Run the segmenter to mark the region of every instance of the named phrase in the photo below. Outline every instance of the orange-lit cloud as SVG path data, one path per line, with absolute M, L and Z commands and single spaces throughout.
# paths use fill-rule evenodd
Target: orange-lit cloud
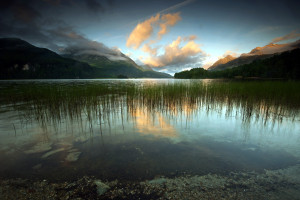
M 177 22 L 181 20 L 180 13 L 178 12 L 173 14 L 168 14 L 162 15 L 161 19 L 162 23 L 160 23 L 160 31 L 158 33 L 158 37 L 159 39 L 165 34 L 168 32 L 168 27 L 174 26 Z
M 143 51 L 147 53 L 148 53 L 153 56 L 156 55 L 157 55 L 157 53 L 158 47 L 154 48 L 151 47 L 150 44 L 146 43 L 148 44 L 144 44 L 142 48 Z
M 182 64 L 186 64 L 190 62 L 195 62 L 195 57 L 197 57 L 201 52 L 204 56 L 205 53 L 200 49 L 200 45 L 192 41 L 187 42 L 186 44 L 181 47 L 180 45 L 182 42 L 182 38 L 179 36 L 177 39 L 170 44 L 166 46 L 165 46 L 164 50 L 165 50 L 164 54 L 157 56 L 151 56 L 141 61 L 145 62 L 144 63 L 149 65 L 153 67 L 160 67 L 173 65 Z
M 126 44 L 128 47 L 132 47 L 135 49 L 139 48 L 141 44 L 151 36 L 153 32 L 153 24 L 155 24 L 160 18 L 160 14 L 157 14 L 154 18 L 153 15 L 150 19 L 146 20 L 143 22 L 138 24 L 131 33 L 128 39 Z
M 197 39 L 197 36 L 195 35 L 189 35 L 191 36 L 184 37 L 183 40 L 186 41 L 191 41 Z
M 273 43 L 278 43 L 278 42 L 287 40 L 292 39 L 300 38 L 300 33 L 297 33 L 294 31 L 284 36 L 278 37 L 273 39 L 272 42 Z
M 169 27 L 170 27 L 174 26 L 177 22 L 181 20 L 180 14 L 179 12 L 177 13 L 171 13 L 162 15 L 158 14 L 138 24 L 137 25 L 131 33 L 127 40 L 127 44 L 126 42 L 127 47 L 131 47 L 135 49 L 138 49 L 144 41 L 148 40 L 152 35 L 155 28 L 158 26 L 160 27 L 159 31 L 157 34 L 158 39 L 162 39 L 160 38 L 169 31 Z

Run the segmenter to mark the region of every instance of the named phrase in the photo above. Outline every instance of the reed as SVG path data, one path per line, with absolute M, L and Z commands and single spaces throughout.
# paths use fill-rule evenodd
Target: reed
M 91 130 L 96 121 L 100 127 L 100 131 L 102 123 L 110 126 L 111 119 L 118 118 L 125 119 L 133 116 L 137 109 L 142 110 L 146 110 L 148 114 L 159 112 L 175 118 L 178 114 L 190 115 L 205 110 L 206 112 L 226 110 L 226 116 L 237 115 L 245 122 L 248 123 L 252 120 L 275 123 L 276 122 L 280 123 L 283 119 L 295 120 L 299 116 L 300 104 L 300 82 L 290 81 L 221 81 L 208 82 L 200 81 L 190 81 L 188 82 L 179 82 L 159 84 L 139 84 L 132 82 L 125 82 L 113 84 L 96 82 L 50 83 L 43 83 L 1 84 L 0 99 L 0 111 L 3 112 L 9 108 L 17 111 L 25 121 L 37 121 L 44 127 L 51 125 L 56 126 L 63 121 L 68 121 L 82 123 L 83 120 L 88 122 Z

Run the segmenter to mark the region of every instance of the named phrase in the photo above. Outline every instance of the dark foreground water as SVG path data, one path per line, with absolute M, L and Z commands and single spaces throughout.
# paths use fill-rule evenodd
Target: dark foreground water
M 225 176 L 233 172 L 255 172 L 259 173 L 265 170 L 275 170 L 300 165 L 300 122 L 298 105 L 292 105 L 287 114 L 285 105 L 277 104 L 271 105 L 268 109 L 268 104 L 256 105 L 265 101 L 251 102 L 251 108 L 258 106 L 258 109 L 246 113 L 249 105 L 248 99 L 239 99 L 238 104 L 234 98 L 231 105 L 230 97 L 211 96 L 205 99 L 196 97 L 187 101 L 190 96 L 177 98 L 176 93 L 152 98 L 141 95 L 129 97 L 125 94 L 116 98 L 108 98 L 98 105 L 91 107 L 74 106 L 69 108 L 59 108 L 67 102 L 55 102 L 46 109 L 35 100 L 23 99 L 16 103 L 2 102 L 0 116 L 0 175 L 1 179 L 10 178 L 46 179 L 53 181 L 75 180 L 86 175 L 109 181 L 116 180 L 142 181 L 162 177 L 172 178 L 188 175 L 198 175 L 217 174 Z M 121 85 L 150 86 L 164 84 L 191 84 L 191 81 L 177 80 L 66 80 L 47 80 L 43 81 L 6 81 L 0 82 L 2 92 L 12 87 L 11 100 L 15 99 L 28 91 L 24 86 L 41 85 L 69 85 L 81 88 L 90 83 L 98 85 L 107 85 L 112 88 Z M 172 98 L 170 105 L 158 98 Z M 209 86 L 221 81 L 203 81 Z M 27 102 L 32 103 L 32 107 L 28 106 L 22 107 Z M 266 110 L 274 115 L 266 115 Z M 59 107 L 58 112 L 51 112 Z M 230 98 L 223 103 L 219 101 Z M 109 91 L 105 96 L 110 96 Z M 88 100 L 82 102 L 88 104 Z M 99 107 L 99 113 L 95 112 Z M 75 109 L 77 114 L 74 118 Z

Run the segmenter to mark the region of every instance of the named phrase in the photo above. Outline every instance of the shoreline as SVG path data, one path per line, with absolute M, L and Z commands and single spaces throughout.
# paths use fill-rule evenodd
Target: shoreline
M 75 181 L 57 183 L 46 180 L 35 181 L 26 179 L 12 179 L 0 180 L 0 193 L 1 199 L 33 199 L 104 199 L 196 199 L 275 199 L 298 199 L 300 195 L 300 164 L 298 164 L 287 168 L 275 170 L 266 170 L 262 173 L 254 172 L 238 172 L 225 175 L 209 174 L 201 176 L 192 176 L 186 175 L 173 178 L 158 177 L 152 180 L 140 181 L 122 181 L 116 180 L 107 182 L 103 182 L 91 176 L 89 177 L 85 176 Z

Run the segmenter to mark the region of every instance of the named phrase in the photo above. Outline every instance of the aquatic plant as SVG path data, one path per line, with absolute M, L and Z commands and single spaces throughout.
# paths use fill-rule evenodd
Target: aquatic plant
M 236 116 L 241 118 L 243 122 L 248 123 L 252 120 L 261 121 L 266 124 L 268 122 L 279 123 L 284 119 L 294 120 L 299 116 L 300 104 L 300 82 L 292 81 L 191 81 L 170 82 L 157 84 L 140 84 L 128 81 L 118 82 L 48 82 L 1 83 L 0 101 L 2 113 L 9 109 L 18 111 L 20 118 L 26 122 L 36 121 L 45 128 L 50 125 L 55 127 L 63 121 L 77 122 L 79 125 L 87 120 L 91 132 L 94 124 L 98 124 L 102 133 L 102 125 L 111 126 L 111 119 L 121 118 L 123 124 L 125 119 L 129 118 L 133 119 L 137 110 L 144 110 L 148 114 L 163 113 L 170 117 L 176 117 L 180 115 L 185 115 L 188 119 L 194 113 L 198 112 L 225 111 L 226 116 Z

